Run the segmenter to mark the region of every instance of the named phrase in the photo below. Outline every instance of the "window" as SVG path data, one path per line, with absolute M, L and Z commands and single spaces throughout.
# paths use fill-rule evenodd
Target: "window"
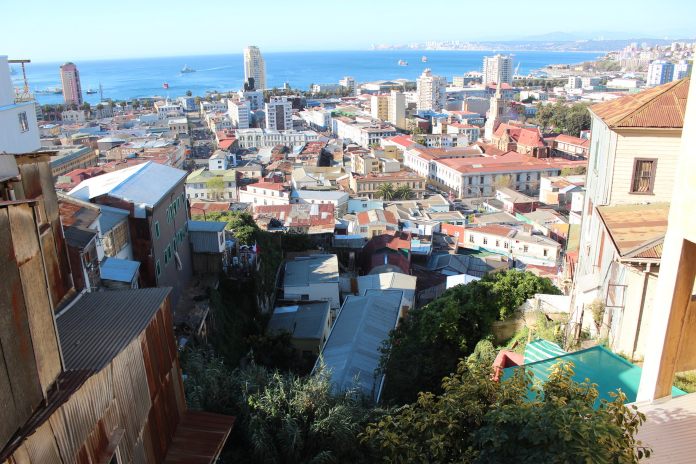
M 29 126 L 28 119 L 26 113 L 27 112 L 21 112 L 18 114 L 20 129 L 22 133 L 29 131 Z
M 487 242 L 487 237 L 483 237 L 483 244 L 486 245 L 487 245 L 488 241 Z
M 469 235 L 469 241 L 472 243 L 474 243 L 475 240 L 473 235 Z
M 506 250 L 508 248 L 509 244 L 508 242 L 504 242 L 503 246 Z
M 156 276 L 158 279 L 161 274 L 161 267 L 160 262 L 161 261 L 157 260 L 156 265 Z
M 497 239 L 495 243 L 496 247 L 500 247 L 500 243 L 499 240 L 498 241 Z
M 654 185 L 655 175 L 657 160 L 655 159 L 647 159 L 637 158 L 634 162 L 633 178 L 631 184 L 631 189 L 630 193 L 639 194 L 652 194 Z
M 526 253 L 530 250 L 529 249 L 528 245 L 524 245 L 523 248 L 523 252 Z
M 160 226 L 158 221 L 156 221 L 155 224 L 155 237 L 157 240 L 160 236 Z
M 543 256 L 546 257 L 548 256 L 548 249 L 544 248 L 543 251 Z

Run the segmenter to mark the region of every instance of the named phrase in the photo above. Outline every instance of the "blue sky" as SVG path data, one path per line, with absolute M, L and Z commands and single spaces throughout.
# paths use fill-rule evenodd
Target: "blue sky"
M 692 0 L 586 0 L 571 2 L 560 0 L 521 0 L 475 1 L 457 0 L 429 2 L 410 0 L 259 0 L 255 1 L 221 0 L 166 1 L 158 0 L 66 0 L 62 3 L 45 0 L 3 0 L 2 10 L 5 20 L 0 30 L 0 54 L 30 58 L 36 61 L 51 61 L 127 57 L 170 56 L 228 53 L 239 53 L 246 44 L 257 44 L 263 51 L 348 50 L 366 49 L 373 43 L 402 43 L 431 40 L 508 40 L 561 31 L 592 38 L 622 35 L 629 37 L 679 38 L 696 36 L 696 3 Z M 432 6 L 432 11 L 422 11 L 423 5 Z

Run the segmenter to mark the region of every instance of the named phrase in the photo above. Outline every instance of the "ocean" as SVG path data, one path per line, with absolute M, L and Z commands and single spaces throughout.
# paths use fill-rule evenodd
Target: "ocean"
M 353 51 L 264 53 L 266 64 L 267 82 L 270 87 L 281 87 L 286 82 L 294 88 L 307 90 L 312 83 L 336 83 L 345 76 L 352 76 L 359 82 L 404 78 L 415 80 L 425 68 L 431 68 L 434 74 L 445 76 L 451 81 L 452 77 L 471 71 L 481 71 L 483 57 L 495 53 L 488 51 L 429 51 L 407 50 L 372 51 Z M 75 61 L 80 73 L 84 100 L 93 104 L 99 103 L 99 94 L 85 94 L 88 89 L 96 90 L 102 85 L 104 98 L 118 100 L 156 96 L 179 97 L 189 90 L 195 95 L 203 95 L 208 91 L 227 91 L 241 88 L 243 81 L 243 63 L 242 54 L 191 56 L 133 59 Z M 519 73 L 524 74 L 549 64 L 567 64 L 596 59 L 601 54 L 597 52 L 513 52 L 515 68 L 519 62 Z M 36 91 L 60 86 L 59 63 L 28 63 L 27 72 L 31 90 Z M 61 94 L 37 94 L 40 104 L 63 103 Z M 19 69 L 12 77 L 16 86 L 21 86 L 21 73 Z M 179 72 L 186 65 L 197 72 L 184 74 Z M 409 66 L 398 66 L 398 60 L 406 60 Z M 427 63 L 420 62 L 423 55 L 428 57 Z M 162 89 L 165 82 L 169 84 L 169 90 Z

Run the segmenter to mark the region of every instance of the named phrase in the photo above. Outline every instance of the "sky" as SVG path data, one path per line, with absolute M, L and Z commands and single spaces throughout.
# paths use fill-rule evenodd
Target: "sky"
M 691 0 L 585 0 L 578 2 L 551 0 L 522 0 L 425 2 L 421 0 L 261 0 L 254 1 L 222 0 L 100 0 L 49 0 L 0 0 L 4 20 L 0 29 L 0 55 L 6 54 L 13 58 L 29 58 L 35 61 L 51 61 L 240 53 L 245 45 L 256 44 L 265 52 L 283 51 L 359 50 L 381 43 L 395 44 L 433 40 L 512 40 L 561 31 L 571 33 L 583 38 L 696 38 L 696 2 Z M 432 5 L 432 11 L 422 10 Z

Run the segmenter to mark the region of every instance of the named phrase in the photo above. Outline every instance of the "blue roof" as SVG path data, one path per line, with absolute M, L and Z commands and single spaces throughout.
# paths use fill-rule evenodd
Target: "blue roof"
M 226 222 L 208 221 L 198 221 L 188 220 L 188 228 L 189 232 L 220 232 L 224 230 L 227 224 Z
M 129 216 L 129 212 L 125 210 L 113 207 L 103 205 L 99 205 L 100 210 L 101 214 L 99 218 L 99 224 L 102 234 L 106 233 L 119 223 Z
M 107 258 L 101 263 L 100 270 L 101 278 L 105 280 L 111 280 L 121 282 L 132 282 L 140 266 L 140 262 L 123 259 L 113 258 Z

